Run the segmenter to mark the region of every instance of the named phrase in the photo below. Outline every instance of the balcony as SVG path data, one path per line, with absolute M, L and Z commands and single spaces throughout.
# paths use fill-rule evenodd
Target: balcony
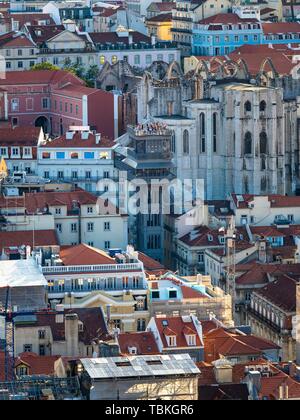
M 278 334 L 283 332 L 280 326 L 279 326 L 270 320 L 265 317 L 261 314 L 253 309 L 254 308 L 249 307 L 247 312 L 253 317 L 259 321 L 267 325 L 267 326 Z
M 64 274 L 73 273 L 71 274 L 78 273 L 100 273 L 115 272 L 138 271 L 143 271 L 143 263 L 124 263 L 126 264 L 96 265 L 72 266 L 53 266 L 41 267 L 41 270 L 44 275 Z

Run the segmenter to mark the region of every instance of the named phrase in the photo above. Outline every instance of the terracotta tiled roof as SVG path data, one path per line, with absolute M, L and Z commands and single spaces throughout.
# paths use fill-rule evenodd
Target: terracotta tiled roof
M 28 213 L 35 213 L 37 210 L 42 211 L 52 206 L 67 206 L 67 211 L 72 213 L 74 202 L 78 203 L 81 205 L 96 204 L 98 199 L 92 194 L 83 190 L 79 189 L 71 192 L 50 192 L 28 193 L 24 197 L 14 198 L 4 198 L 2 195 L 0 198 L 0 207 L 17 208 L 23 208 L 25 207 Z
M 35 230 L 34 234 L 30 231 L 0 231 L 0 254 L 4 248 L 11 247 L 19 247 L 23 245 L 33 247 L 33 245 L 37 247 L 58 245 L 58 241 L 57 236 L 55 230 Z
M 144 268 L 147 274 L 150 275 L 157 275 L 159 276 L 165 274 L 167 271 L 161 263 L 157 261 L 145 254 L 141 252 L 138 252 L 138 257 L 140 261 L 144 264 Z
M 53 85 L 58 87 L 58 85 L 68 81 L 75 85 L 82 85 L 85 83 L 70 72 L 62 70 L 30 70 L 26 71 L 12 71 L 6 72 L 4 79 L 0 79 L 0 86 L 13 85 L 17 86 L 30 85 L 36 85 L 34 84 L 43 85 Z
M 33 41 L 37 44 L 41 46 L 51 39 L 55 36 L 65 31 L 65 27 L 62 25 L 58 25 L 54 24 L 56 25 L 47 25 L 43 26 L 39 25 L 29 25 L 28 24 L 27 29 Z
M 164 348 L 169 348 L 166 340 L 166 336 L 176 336 L 176 348 L 187 347 L 187 342 L 184 334 L 185 328 L 189 327 L 188 328 L 193 331 L 196 336 L 196 347 L 202 347 L 201 339 L 198 334 L 193 322 L 184 322 L 182 317 L 175 316 L 173 317 L 155 317 L 155 322 L 163 344 Z
M 298 207 L 300 207 L 300 196 L 290 196 L 292 197 L 281 195 L 270 195 L 269 194 L 268 199 L 270 201 L 272 209 L 273 208 Z M 240 209 L 244 208 L 248 208 L 249 203 L 253 202 L 254 196 L 255 195 L 242 195 L 243 199 L 243 201 L 239 201 L 237 200 L 237 196 L 236 194 L 232 194 L 232 198 L 236 206 Z
M 60 253 L 60 257 L 64 265 L 65 266 L 88 265 L 116 264 L 115 260 L 108 255 L 108 254 L 103 251 L 89 246 L 85 244 L 78 244 L 80 245 L 62 248 Z
M 281 275 L 264 287 L 256 291 L 255 293 L 267 300 L 271 303 L 279 307 L 288 312 L 296 312 L 296 287 L 297 281 L 289 276 L 287 275 Z
M 34 353 L 27 352 L 25 353 L 21 353 L 15 360 L 15 368 L 21 365 L 25 364 L 28 368 L 28 375 L 54 375 L 55 371 L 55 364 L 60 358 L 60 356 L 40 356 Z
M 101 137 L 99 143 L 96 142 L 96 134 L 90 133 L 87 139 L 82 139 L 81 133 L 75 132 L 72 139 L 67 139 L 65 135 L 52 140 L 42 145 L 42 147 L 51 148 L 76 148 L 74 149 L 81 148 L 112 148 L 115 144 L 114 140 L 106 137 Z M 77 86 L 76 89 L 77 91 Z
M 207 18 L 202 20 L 197 23 L 205 25 L 214 24 L 235 24 L 242 23 L 244 24 L 249 22 L 250 23 L 258 23 L 260 22 L 256 19 L 250 18 L 241 19 L 237 14 L 231 13 L 220 13 Z
M 84 309 L 75 308 L 73 309 L 65 309 L 63 314 L 77 314 L 79 319 L 83 324 L 83 331 L 80 331 L 79 336 L 79 340 L 86 345 L 90 345 L 95 339 L 104 340 L 108 339 L 108 331 L 102 311 L 98 308 L 82 308 Z M 54 311 L 37 312 L 36 315 L 37 320 L 34 324 L 22 323 L 20 322 L 16 323 L 16 328 L 22 328 L 43 327 L 47 326 L 51 328 L 53 339 L 55 341 L 65 341 L 65 321 L 58 323 L 56 317 L 58 313 Z
M 300 24 L 295 22 L 276 22 L 274 23 L 263 23 L 262 26 L 263 31 L 265 35 L 270 34 L 277 34 L 296 33 L 300 33 Z
M 29 146 L 36 147 L 38 144 L 39 137 L 41 133 L 41 128 L 35 127 L 16 127 L 14 128 L 4 127 L 0 129 L 0 146 L 11 146 L 9 145 L 17 146 Z
M 147 22 L 153 23 L 157 23 L 172 22 L 172 14 L 170 13 L 164 13 L 155 16 L 148 19 L 147 18 Z
M 53 19 L 50 15 L 51 14 L 41 13 L 14 13 L 10 15 L 13 18 L 14 22 L 19 22 L 19 29 L 21 29 L 24 25 L 28 24 L 33 25 L 38 25 L 40 21 L 41 22 L 43 21 L 47 22 L 47 25 L 55 25 L 55 23 Z
M 109 43 L 113 44 L 122 43 L 128 44 L 129 42 L 129 37 L 120 37 L 114 32 L 104 32 L 100 33 L 94 32 L 96 33 L 89 33 L 90 36 L 94 44 L 102 44 Z M 133 42 L 136 43 L 143 42 L 147 43 L 151 43 L 151 38 L 138 32 L 130 32 L 130 34 L 133 38 Z
M 129 355 L 129 347 L 135 347 L 137 350 L 137 355 L 148 355 L 159 354 L 159 350 L 152 332 L 139 332 L 135 333 L 123 333 L 119 334 L 118 338 L 118 342 L 120 347 L 120 350 L 123 355 Z

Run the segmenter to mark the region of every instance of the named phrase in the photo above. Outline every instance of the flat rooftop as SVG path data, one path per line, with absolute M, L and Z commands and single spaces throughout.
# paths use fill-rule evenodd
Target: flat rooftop
M 47 286 L 47 282 L 44 276 L 37 265 L 34 259 L 30 258 L 31 259 L 18 260 L 0 261 L 0 287 L 20 287 Z
M 196 375 L 200 373 L 200 371 L 191 358 L 189 354 L 177 354 L 173 355 L 142 356 L 122 357 L 97 358 L 93 359 L 81 359 L 81 362 L 84 368 L 92 379 L 99 380 L 136 377 L 161 377 L 183 375 Z

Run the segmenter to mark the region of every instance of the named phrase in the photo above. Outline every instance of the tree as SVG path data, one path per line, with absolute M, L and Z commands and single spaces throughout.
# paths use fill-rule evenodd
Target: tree
M 99 69 L 97 65 L 94 65 L 90 66 L 86 73 L 85 78 L 87 82 L 87 84 L 91 87 L 96 87 L 96 81 L 99 74 Z
M 44 62 L 42 63 L 36 64 L 30 68 L 35 71 L 39 70 L 50 70 L 54 71 L 55 70 L 59 70 L 59 67 L 56 66 L 49 62 Z

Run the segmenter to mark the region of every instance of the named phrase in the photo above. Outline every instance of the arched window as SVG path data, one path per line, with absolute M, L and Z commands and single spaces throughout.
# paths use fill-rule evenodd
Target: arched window
M 183 137 L 183 154 L 189 154 L 189 134 L 188 130 L 184 130 Z
M 252 108 L 251 102 L 250 101 L 246 101 L 244 105 L 244 108 L 245 112 L 251 112 Z
M 212 126 L 213 132 L 213 152 L 216 153 L 217 151 L 217 115 L 215 112 L 213 115 L 213 122 Z
M 267 136 L 265 132 L 264 131 L 260 133 L 260 154 L 267 154 Z
M 202 113 L 200 115 L 200 145 L 201 153 L 205 153 L 206 149 L 205 132 L 205 115 L 206 114 Z
M 264 112 L 266 109 L 266 102 L 263 100 L 262 100 L 259 105 L 259 108 L 260 112 Z
M 175 153 L 176 151 L 176 136 L 174 131 L 172 131 L 171 144 L 171 152 Z
M 246 132 L 244 140 L 244 154 L 252 154 L 252 136 L 250 132 Z

